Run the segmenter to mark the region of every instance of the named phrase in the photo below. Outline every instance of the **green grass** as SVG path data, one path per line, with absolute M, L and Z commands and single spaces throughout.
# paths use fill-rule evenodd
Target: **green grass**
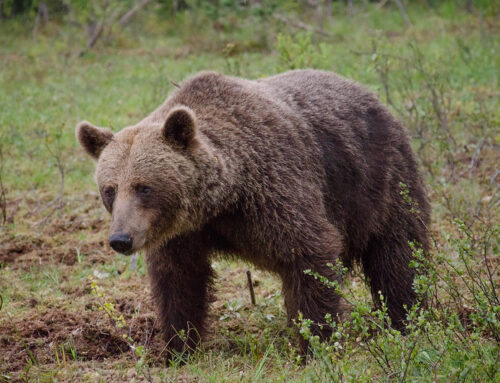
M 498 345 L 500 314 L 499 297 L 498 172 L 500 137 L 498 6 L 491 2 L 477 2 L 474 12 L 466 12 L 460 2 L 444 1 L 432 8 L 419 1 L 405 7 L 414 26 L 409 29 L 396 7 L 371 3 L 356 6 L 350 16 L 343 1 L 332 4 L 332 16 L 323 26 L 326 37 L 275 20 L 270 13 L 228 7 L 214 15 L 214 10 L 181 13 L 174 17 L 153 9 L 146 11 L 124 30 L 116 29 L 80 58 L 77 54 L 86 44 L 80 28 L 60 18 L 41 28 L 36 40 L 32 39 L 32 19 L 7 20 L 0 23 L 0 95 L 1 179 L 6 191 L 8 224 L 0 226 L 0 293 L 4 301 L 0 314 L 0 342 L 6 351 L 0 358 L 0 381 L 149 381 L 187 381 L 215 382 L 340 381 L 485 382 L 499 380 L 500 352 Z M 431 262 L 420 265 L 430 271 L 428 279 L 418 281 L 422 291 L 429 296 L 430 308 L 410 315 L 411 329 L 406 337 L 385 327 L 385 313 L 371 311 L 371 299 L 358 272 L 348 275 L 342 293 L 353 304 L 331 343 L 321 345 L 313 339 L 315 359 L 302 365 L 292 330 L 288 328 L 278 279 L 255 269 L 257 307 L 249 302 L 245 270 L 252 267 L 235 261 L 217 260 L 217 299 L 213 304 L 207 341 L 184 364 L 172 362 L 168 369 L 161 355 L 161 341 L 154 336 L 151 347 L 140 353 L 101 348 L 127 334 L 133 346 L 143 345 L 155 323 L 142 256 L 136 268 L 130 267 L 130 258 L 114 255 L 106 246 L 107 214 L 99 202 L 92 176 L 95 167 L 75 142 L 74 127 L 82 118 L 117 131 L 141 119 L 161 103 L 176 83 L 203 69 L 252 78 L 267 76 L 295 67 L 312 67 L 331 70 L 371 87 L 408 128 L 424 174 L 433 206 L 432 236 L 435 240 Z M 312 25 L 321 23 L 316 13 L 282 1 L 276 11 Z M 117 315 L 124 315 L 125 326 L 119 327 L 101 309 L 111 302 Z M 63 205 L 57 203 L 60 181 L 59 161 L 64 170 Z M 105 295 L 100 297 L 92 293 L 90 277 Z M 37 328 L 53 328 L 54 334 L 42 337 Z M 300 329 L 307 336 L 305 322 Z M 51 327 L 54 320 L 61 328 Z

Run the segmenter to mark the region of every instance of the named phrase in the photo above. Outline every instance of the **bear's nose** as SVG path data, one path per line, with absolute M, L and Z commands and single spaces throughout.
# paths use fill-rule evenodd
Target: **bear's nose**
M 126 254 L 130 252 L 132 249 L 133 240 L 131 236 L 129 234 L 123 233 L 117 233 L 119 234 L 114 234 L 110 236 L 109 241 L 110 246 L 116 251 L 120 253 Z

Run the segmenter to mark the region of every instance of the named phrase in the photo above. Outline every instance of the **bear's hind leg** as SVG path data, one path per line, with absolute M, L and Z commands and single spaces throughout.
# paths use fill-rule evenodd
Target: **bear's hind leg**
M 205 242 L 193 234 L 188 236 L 181 236 L 170 241 L 156 252 L 147 255 L 148 268 L 153 296 L 168 349 L 176 352 L 191 351 L 200 343 L 204 330 L 209 298 L 211 293 L 211 286 L 214 274 L 208 257 L 209 253 L 208 248 L 202 244 Z

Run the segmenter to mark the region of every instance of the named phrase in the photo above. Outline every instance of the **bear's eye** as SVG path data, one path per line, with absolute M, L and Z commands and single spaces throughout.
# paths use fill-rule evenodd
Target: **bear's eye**
M 108 210 L 111 210 L 111 207 L 115 198 L 115 189 L 112 187 L 107 187 L 104 191 L 104 203 Z
M 135 186 L 135 190 L 138 195 L 143 196 L 147 196 L 151 194 L 152 190 L 150 187 L 144 185 L 140 185 L 140 184 Z

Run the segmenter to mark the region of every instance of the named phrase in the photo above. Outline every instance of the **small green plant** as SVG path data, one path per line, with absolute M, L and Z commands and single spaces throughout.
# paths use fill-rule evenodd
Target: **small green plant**
M 116 329 L 120 332 L 122 337 L 128 345 L 136 360 L 136 366 L 135 366 L 137 374 L 142 374 L 149 382 L 153 382 L 147 360 L 147 353 L 143 345 L 137 345 L 133 339 L 126 330 L 128 328 L 127 323 L 123 315 L 117 311 L 113 303 L 108 300 L 106 295 L 102 288 L 98 286 L 95 280 L 91 276 L 87 276 L 90 282 L 92 293 L 98 300 L 99 310 L 102 310 L 112 322 Z
M 84 258 L 84 253 L 83 255 L 80 251 L 80 248 L 77 247 L 75 248 L 77 260 L 78 263 L 82 263 L 82 262 Z
M 498 248 L 491 245 L 491 239 L 498 237 L 498 227 L 484 228 L 484 237 L 478 241 L 461 221 L 455 221 L 456 226 L 462 237 L 454 238 L 447 235 L 448 243 L 455 252 L 455 257 L 449 257 L 446 252 L 439 252 L 431 257 L 425 256 L 421 249 L 412 244 L 414 259 L 410 266 L 420 270 L 413 285 L 420 299 L 413 307 L 408 308 L 406 334 L 390 328 L 390 321 L 383 296 L 380 296 L 381 307 L 373 310 L 367 300 L 359 300 L 359 292 L 354 290 L 352 283 L 348 282 L 343 286 L 309 270 L 304 272 L 337 291 L 348 304 L 350 309 L 349 317 L 343 321 L 335 321 L 328 314 L 325 318 L 332 329 L 332 336 L 329 342 L 321 342 L 317 336 L 312 335 L 310 329 L 311 321 L 303 318 L 299 319 L 299 331 L 304 338 L 309 341 L 315 358 L 313 374 L 314 381 L 342 381 L 360 378 L 361 365 L 378 366 L 380 376 L 389 381 L 404 381 L 411 377 L 431 378 L 435 376 L 448 376 L 451 380 L 494 381 L 499 378 L 498 365 L 499 358 L 500 310 L 496 287 L 490 266 L 481 267 L 476 253 L 488 254 L 492 250 L 498 257 Z M 329 266 L 346 279 L 346 269 L 339 264 Z
M 322 43 L 316 45 L 312 43 L 312 34 L 300 32 L 294 35 L 279 33 L 277 36 L 275 49 L 278 53 L 278 59 L 277 71 L 282 71 L 294 69 L 308 68 L 327 69 L 331 67 L 327 53 L 327 45 Z

